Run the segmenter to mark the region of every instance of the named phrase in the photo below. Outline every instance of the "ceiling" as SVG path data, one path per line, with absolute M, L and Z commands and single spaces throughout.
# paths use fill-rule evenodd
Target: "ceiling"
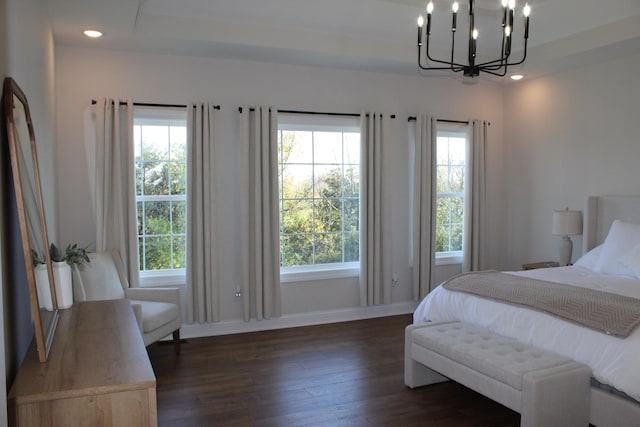
M 110 0 L 44 0 L 50 15 L 56 43 L 74 46 L 238 59 L 359 69 L 410 74 L 416 74 L 416 17 L 425 10 L 426 0 Z M 525 75 L 533 77 L 640 51 L 640 0 L 529 0 L 532 8 L 528 58 L 521 70 Z M 498 50 L 500 18 L 499 0 L 476 0 L 476 18 L 480 32 L 478 41 L 479 57 Z M 434 0 L 436 7 L 433 17 L 433 51 L 446 57 L 450 44 L 451 0 Z M 519 0 L 514 28 L 517 41 L 523 32 L 521 11 L 524 1 Z M 87 28 L 100 29 L 105 35 L 100 39 L 88 39 L 80 33 Z M 466 1 L 461 0 L 458 28 L 465 28 Z M 459 31 L 460 58 L 466 56 L 465 31 Z M 514 46 L 515 56 L 520 57 L 520 44 Z

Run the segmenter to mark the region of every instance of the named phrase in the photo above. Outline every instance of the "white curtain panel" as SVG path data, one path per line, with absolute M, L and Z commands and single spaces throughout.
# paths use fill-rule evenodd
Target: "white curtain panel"
M 463 253 L 463 272 L 485 270 L 487 265 L 486 242 L 486 176 L 485 155 L 489 122 L 484 121 L 470 120 L 467 156 L 467 170 L 465 176 L 465 215 Z
M 248 213 L 246 217 L 246 227 L 242 235 L 242 257 L 245 264 L 242 270 L 243 282 L 245 287 L 243 294 L 244 320 L 248 321 L 252 318 L 260 320 L 281 316 L 279 244 L 279 206 L 277 139 L 277 108 L 256 105 L 255 107 L 244 107 L 240 116 L 243 146 L 243 153 L 248 161 L 246 192 L 248 196 Z
M 139 283 L 139 266 L 136 211 L 133 134 L 133 104 L 131 100 L 122 101 L 118 99 L 99 98 L 95 106 L 96 153 L 95 157 L 96 251 L 117 250 L 121 255 L 128 277 L 130 287 L 137 287 Z
M 391 303 L 391 235 L 390 218 L 391 212 L 385 188 L 385 173 L 383 165 L 385 141 L 390 141 L 386 137 L 389 125 L 388 119 L 383 114 L 371 112 L 361 114 L 361 170 L 360 195 L 360 298 L 362 306 L 367 306 Z
M 214 123 L 215 110 L 213 104 L 201 104 L 192 105 L 187 116 L 187 162 L 188 166 L 187 201 L 187 323 L 219 322 L 219 294 L 217 272 L 214 230 Z
M 418 115 L 412 127 L 409 131 L 413 162 L 412 167 L 412 234 L 412 290 L 414 300 L 421 300 L 427 295 L 434 285 L 435 259 L 436 176 L 435 159 L 436 161 L 437 119 L 424 115 Z

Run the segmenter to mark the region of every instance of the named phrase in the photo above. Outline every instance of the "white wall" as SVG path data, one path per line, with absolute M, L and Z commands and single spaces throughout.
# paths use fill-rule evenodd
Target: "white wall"
M 233 295 L 240 276 L 239 249 L 236 240 L 242 225 L 237 219 L 244 200 L 233 184 L 240 179 L 242 162 L 236 141 L 238 118 L 237 106 L 249 104 L 275 105 L 280 108 L 319 111 L 356 112 L 370 110 L 395 113 L 388 171 L 393 197 L 393 271 L 399 274 L 399 283 L 393 291 L 393 302 L 411 301 L 408 255 L 408 168 L 407 117 L 419 111 L 453 119 L 481 118 L 492 121 L 489 150 L 490 209 L 500 209 L 502 130 L 502 90 L 499 86 L 462 84 L 460 80 L 363 72 L 358 71 L 229 60 L 86 49 L 58 46 L 56 50 L 58 107 L 60 233 L 63 244 L 77 242 L 82 246 L 95 241 L 90 179 L 83 134 L 83 115 L 93 98 L 101 96 L 127 96 L 141 102 L 182 103 L 203 100 L 223 105 L 216 124 L 215 136 L 220 147 L 215 167 L 217 175 L 217 236 L 219 244 L 222 319 L 226 320 L 242 318 L 240 304 Z M 283 284 L 282 294 L 284 314 L 344 309 L 359 306 L 356 278 L 342 280 Z M 499 222 L 491 221 L 492 235 L 499 234 Z M 493 248 L 490 256 L 496 265 L 501 255 Z
M 505 220 L 508 238 L 505 242 L 508 256 L 507 265 L 514 268 L 525 262 L 557 260 L 559 237 L 551 235 L 552 211 L 566 207 L 582 210 L 587 195 L 639 195 L 640 170 L 638 163 L 640 156 L 640 77 L 637 72 L 640 62 L 640 55 L 634 55 L 511 86 L 505 91 L 504 104 L 506 178 L 509 183 L 505 192 L 508 208 Z M 574 239 L 574 261 L 581 253 L 581 236 Z
M 7 75 L 13 77 L 26 95 L 29 105 L 36 136 L 38 157 L 40 169 L 47 224 L 50 239 L 55 240 L 57 236 L 56 179 L 56 170 L 55 109 L 55 80 L 54 41 L 47 11 L 42 0 L 7 0 Z
M 47 13 L 41 0 L 0 0 L 0 77 L 11 76 L 16 80 L 27 96 L 35 129 L 38 153 L 43 181 L 43 188 L 49 229 L 54 237 L 57 230 L 56 205 L 56 161 L 54 99 L 54 44 Z M 3 384 L 6 376 L 8 390 L 33 336 L 28 288 L 24 278 L 24 265 L 22 259 L 17 264 L 14 254 L 22 244 L 16 234 L 17 224 L 9 220 L 16 214 L 5 214 L 15 208 L 15 203 L 8 200 L 8 196 L 4 193 L 1 198 L 0 226 L 0 285 L 2 289 L 0 300 L 2 315 L 0 319 L 0 379 Z M 6 388 L 1 388 L 0 395 L 3 403 L 0 407 L 0 425 L 6 425 Z M 9 166 L 8 159 L 0 158 L 0 174 L 5 175 Z M 4 236 L 5 226 L 13 232 Z M 2 134 L 1 140 L 4 145 L 6 138 Z

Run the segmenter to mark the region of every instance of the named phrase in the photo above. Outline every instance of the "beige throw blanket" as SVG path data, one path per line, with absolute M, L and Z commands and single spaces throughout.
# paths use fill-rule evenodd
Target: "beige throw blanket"
M 442 286 L 448 290 L 469 293 L 482 297 L 522 306 L 551 314 L 582 326 L 601 331 L 613 336 L 627 337 L 640 322 L 640 299 L 633 298 L 605 292 L 493 271 L 464 273 L 446 281 Z

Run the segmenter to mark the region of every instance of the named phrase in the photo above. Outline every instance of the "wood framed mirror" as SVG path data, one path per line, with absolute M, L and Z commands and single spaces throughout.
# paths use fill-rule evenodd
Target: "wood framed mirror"
M 15 197 L 28 285 L 35 331 L 35 341 L 40 362 L 45 362 L 53 339 L 58 319 L 58 314 L 52 266 L 48 249 L 49 245 L 41 187 L 34 128 L 25 94 L 12 78 L 8 77 L 4 79 L 2 103 L 5 119 Z

